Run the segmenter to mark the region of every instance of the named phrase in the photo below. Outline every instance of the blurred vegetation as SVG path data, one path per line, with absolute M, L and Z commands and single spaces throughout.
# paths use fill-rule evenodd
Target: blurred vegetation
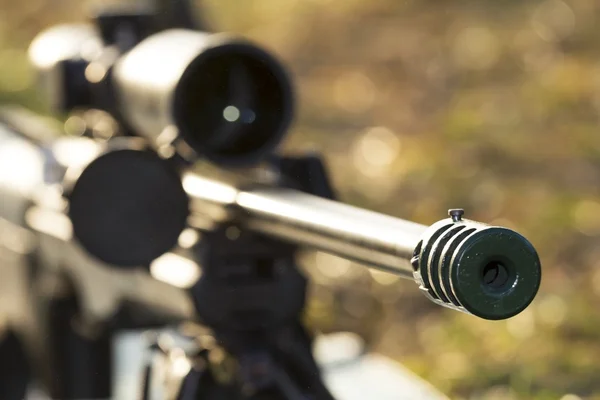
M 314 279 L 309 322 L 322 331 L 345 329 L 363 334 L 372 348 L 400 361 L 455 399 L 600 399 L 600 133 L 600 2 L 593 0 L 453 0 L 204 0 L 201 13 L 212 28 L 240 32 L 276 53 L 294 74 L 299 100 L 297 120 L 286 146 L 291 150 L 318 149 L 326 154 L 341 200 L 426 224 L 443 218 L 448 208 L 462 206 L 470 218 L 515 227 L 537 246 L 545 268 L 540 296 L 528 310 L 508 321 L 490 322 L 442 309 L 429 303 L 412 284 L 321 253 L 306 255 L 306 264 Z M 42 109 L 33 87 L 34 77 L 27 64 L 26 47 L 39 30 L 52 24 L 85 19 L 85 8 L 81 0 L 0 0 L 0 102 L 15 102 Z

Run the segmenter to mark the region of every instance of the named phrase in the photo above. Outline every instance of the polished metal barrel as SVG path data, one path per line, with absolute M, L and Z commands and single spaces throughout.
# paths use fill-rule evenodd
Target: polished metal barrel
M 230 207 L 234 206 L 240 208 L 239 219 L 244 227 L 270 236 L 315 248 L 331 253 L 390 272 L 412 278 L 413 272 L 410 262 L 414 250 L 427 226 L 400 219 L 289 189 L 275 188 L 263 188 L 246 191 L 193 174 L 186 174 L 183 180 L 184 188 L 193 200 Z M 206 209 L 206 205 L 201 205 L 199 209 Z

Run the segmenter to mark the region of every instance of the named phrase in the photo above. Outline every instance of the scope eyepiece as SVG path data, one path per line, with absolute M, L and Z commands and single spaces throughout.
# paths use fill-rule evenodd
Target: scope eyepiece
M 67 194 L 69 201 L 69 213 L 75 238 L 92 255 L 105 262 L 122 268 L 143 266 L 147 266 L 156 258 L 175 246 L 180 233 L 185 228 L 188 215 L 189 199 L 184 191 L 177 171 L 166 161 L 153 152 L 129 148 L 110 149 L 87 165 L 79 175 Z
M 291 119 L 290 98 L 291 94 L 283 73 L 271 57 L 261 50 L 246 43 L 238 42 L 224 44 L 205 51 L 188 66 L 175 91 L 173 109 L 175 122 L 185 140 L 198 152 L 218 163 L 226 163 L 231 159 L 253 158 L 276 145 L 284 135 Z
M 529 241 L 519 234 L 507 228 L 495 227 L 473 221 L 461 219 L 454 214 L 452 218 L 440 221 L 428 228 L 415 250 L 412 261 L 415 279 L 429 298 L 438 304 L 472 314 L 485 319 L 496 320 L 509 318 L 519 313 L 529 305 L 538 291 L 541 279 L 541 266 L 539 258 L 534 248 Z
M 227 166 L 239 166 L 253 164 L 269 153 L 279 144 L 291 122 L 293 110 L 293 98 L 290 80 L 281 64 L 267 52 L 247 41 L 224 34 L 213 34 L 177 29 L 171 29 L 152 35 L 141 42 L 119 60 L 114 67 L 114 81 L 118 99 L 123 109 L 123 116 L 133 128 L 141 134 L 158 142 L 181 139 L 199 155 L 217 164 Z M 165 138 L 160 136 L 170 127 L 176 127 L 176 135 L 169 137 L 169 129 Z

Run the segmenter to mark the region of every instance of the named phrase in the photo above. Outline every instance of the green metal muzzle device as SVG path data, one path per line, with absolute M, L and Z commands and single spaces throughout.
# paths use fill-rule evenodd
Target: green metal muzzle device
M 518 233 L 506 228 L 491 226 L 477 222 L 462 219 L 461 210 L 450 210 L 451 218 L 440 221 L 428 228 L 416 248 L 411 263 L 414 269 L 414 277 L 420 288 L 432 301 L 443 306 L 472 314 L 485 319 L 496 320 L 509 318 L 519 313 L 528 306 L 537 293 L 541 279 L 541 269 L 539 257 L 530 242 Z

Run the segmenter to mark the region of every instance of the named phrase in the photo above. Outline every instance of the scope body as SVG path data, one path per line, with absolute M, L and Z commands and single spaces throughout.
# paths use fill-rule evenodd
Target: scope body
M 269 53 L 248 41 L 230 34 L 201 32 L 184 29 L 169 29 L 147 35 L 109 43 L 102 29 L 83 24 L 72 24 L 54 27 L 38 35 L 29 48 L 29 58 L 39 74 L 42 92 L 58 112 L 67 112 L 80 108 L 96 108 L 109 112 L 128 133 L 147 138 L 155 148 L 175 146 L 180 153 L 191 159 L 201 156 L 221 166 L 246 166 L 261 160 L 275 148 L 283 138 L 291 122 L 294 105 L 291 83 L 283 66 Z

